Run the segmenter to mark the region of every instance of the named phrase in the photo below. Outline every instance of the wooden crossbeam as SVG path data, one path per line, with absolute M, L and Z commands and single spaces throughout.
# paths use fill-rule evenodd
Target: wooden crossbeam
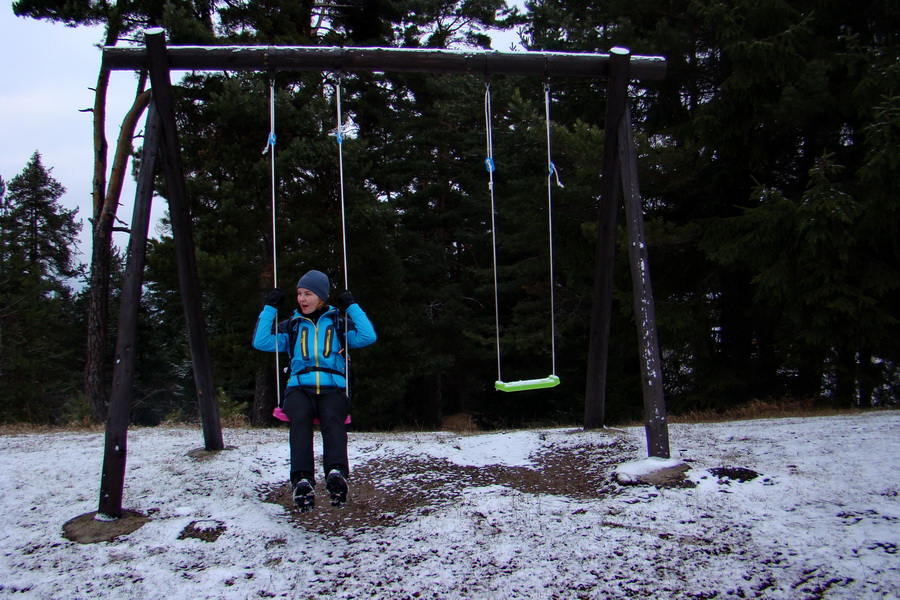
M 608 78 L 610 54 L 555 52 L 505 52 L 481 50 L 281 46 L 168 46 L 167 51 L 170 70 L 226 71 L 264 71 L 403 72 L 415 72 L 502 75 L 536 75 L 545 77 Z M 112 70 L 133 70 L 146 69 L 150 63 L 145 47 L 103 47 L 103 67 Z M 635 80 L 663 80 L 666 72 L 666 58 L 659 56 L 632 56 L 630 60 L 630 77 Z

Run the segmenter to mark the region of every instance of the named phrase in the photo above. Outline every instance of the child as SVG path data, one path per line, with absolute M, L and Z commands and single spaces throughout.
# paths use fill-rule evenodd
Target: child
M 373 325 L 348 291 L 341 292 L 335 303 L 346 312 L 344 318 L 335 307 L 326 304 L 330 289 L 329 278 L 321 271 L 311 270 L 302 276 L 296 285 L 298 308 L 289 319 L 278 323 L 277 333 L 272 332 L 278 309 L 285 296 L 278 288 L 271 291 L 257 321 L 253 342 L 255 348 L 265 352 L 288 352 L 290 376 L 283 400 L 283 411 L 290 423 L 290 476 L 295 504 L 304 512 L 314 507 L 315 470 L 314 466 L 313 421 L 319 422 L 322 435 L 323 458 L 326 486 L 333 506 L 342 506 L 347 499 L 349 466 L 347 447 L 347 424 L 349 420 L 349 401 L 346 391 L 346 364 L 344 347 L 357 348 L 372 344 L 377 338 Z

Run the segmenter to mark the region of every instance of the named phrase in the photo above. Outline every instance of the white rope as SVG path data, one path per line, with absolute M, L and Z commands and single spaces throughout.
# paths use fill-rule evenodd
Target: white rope
M 498 381 L 502 381 L 501 359 L 498 260 L 496 225 L 496 212 L 493 174 L 495 167 L 493 156 L 491 100 L 490 93 L 490 83 L 486 83 L 485 106 L 487 157 L 484 162 L 489 175 L 489 186 L 491 205 L 491 228 L 492 238 L 496 341 Z M 548 169 L 547 188 L 547 199 L 550 275 L 551 333 L 552 376 L 556 376 L 556 345 L 555 288 L 553 229 L 552 214 L 553 210 L 552 195 L 553 180 L 555 176 L 558 187 L 563 187 L 556 168 L 552 161 L 550 113 L 550 91 L 549 84 L 545 84 L 545 114 Z
M 349 277 L 347 243 L 347 234 L 344 180 L 343 157 L 343 136 L 344 132 L 341 99 L 341 75 L 338 73 L 336 87 L 336 108 L 337 126 L 335 135 L 338 146 L 339 170 L 339 188 L 342 228 L 343 269 L 344 273 L 344 290 L 349 289 Z M 349 373 L 350 363 L 349 349 L 347 344 L 348 328 L 345 322 L 343 329 L 344 333 L 343 347 L 345 364 L 345 392 L 348 398 L 350 393 Z
M 497 356 L 497 380 L 502 382 L 500 340 L 500 326 L 498 278 L 498 261 L 496 227 L 496 213 L 494 191 L 494 181 L 493 174 L 495 167 L 493 158 L 492 125 L 490 82 L 486 82 L 485 96 L 486 144 L 487 146 L 485 164 L 486 169 L 489 175 L 489 186 L 491 210 L 491 225 L 493 260 L 494 295 L 495 309 L 495 332 Z
M 275 171 L 275 146 L 276 142 L 275 125 L 275 88 L 274 77 L 270 75 L 270 105 L 269 109 L 270 117 L 270 129 L 266 146 L 263 150 L 264 155 L 268 150 L 270 154 L 271 220 L 272 251 L 273 265 L 273 288 L 278 288 L 276 210 L 277 194 Z M 277 325 L 276 327 L 276 348 L 275 357 L 277 406 L 282 407 L 281 388 L 281 372 L 279 354 L 277 350 Z
M 337 120 L 336 139 L 338 144 L 339 166 L 339 179 L 342 228 L 343 257 L 344 279 L 344 284 L 345 290 L 349 288 L 348 266 L 347 253 L 347 238 L 346 217 L 343 164 L 343 139 L 344 129 L 342 117 L 341 94 L 341 77 L 338 73 L 336 88 L 336 102 Z
M 552 374 L 556 375 L 556 340 L 555 295 L 554 256 L 553 231 L 553 223 L 552 214 L 553 210 L 552 195 L 552 181 L 555 174 L 557 186 L 564 187 L 559 179 L 558 172 L 552 160 L 551 143 L 550 98 L 550 86 L 547 82 L 544 87 L 545 99 L 546 134 L 548 167 L 547 190 L 547 201 L 549 245 L 550 279 L 551 321 L 551 340 Z

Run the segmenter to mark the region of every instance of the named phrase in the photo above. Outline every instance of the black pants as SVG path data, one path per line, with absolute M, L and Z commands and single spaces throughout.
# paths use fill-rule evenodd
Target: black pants
M 300 387 L 287 387 L 283 409 L 290 420 L 290 444 L 291 480 L 294 484 L 301 473 L 311 478 L 315 486 L 315 476 L 313 438 L 313 420 L 318 419 L 322 435 L 323 455 L 323 466 L 326 474 L 332 468 L 340 468 L 345 476 L 349 474 L 348 443 L 346 420 L 349 413 L 349 401 L 343 390 L 333 389 L 317 394 L 312 390 Z

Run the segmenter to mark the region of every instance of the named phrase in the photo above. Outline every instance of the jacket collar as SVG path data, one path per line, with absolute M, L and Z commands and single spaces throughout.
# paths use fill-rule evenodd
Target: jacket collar
M 299 309 L 295 309 L 292 319 L 304 318 L 313 322 L 317 323 L 320 318 L 325 315 L 337 312 L 336 308 L 330 305 L 326 305 L 321 308 L 308 315 L 304 315 Z

